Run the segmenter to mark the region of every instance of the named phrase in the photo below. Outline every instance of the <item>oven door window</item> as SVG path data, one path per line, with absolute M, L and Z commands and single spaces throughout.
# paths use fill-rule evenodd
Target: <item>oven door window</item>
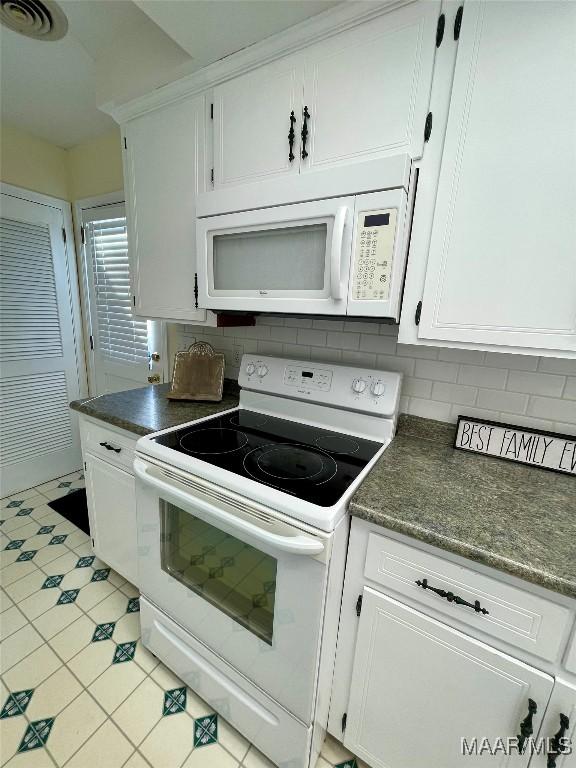
M 324 287 L 327 245 L 327 223 L 301 226 L 274 228 L 213 236 L 213 280 L 215 291 L 270 290 L 312 290 L 321 291 Z
M 161 500 L 161 568 L 190 589 L 210 602 L 267 643 L 272 645 L 277 565 L 276 559 L 176 506 Z

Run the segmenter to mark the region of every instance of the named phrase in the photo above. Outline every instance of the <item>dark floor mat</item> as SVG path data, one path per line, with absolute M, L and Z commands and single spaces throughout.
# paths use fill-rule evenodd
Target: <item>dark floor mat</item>
M 82 488 L 74 491 L 64 496 L 49 502 L 48 505 L 87 534 L 90 535 L 86 490 Z

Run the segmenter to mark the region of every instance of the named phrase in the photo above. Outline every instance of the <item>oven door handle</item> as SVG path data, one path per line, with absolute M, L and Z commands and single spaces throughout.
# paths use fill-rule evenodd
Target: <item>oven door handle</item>
M 144 483 L 148 484 L 177 498 L 187 505 L 193 504 L 203 515 L 203 519 L 209 523 L 213 521 L 223 523 L 234 529 L 239 533 L 248 535 L 253 539 L 274 548 L 291 554 L 313 556 L 320 554 L 324 549 L 324 544 L 321 540 L 302 534 L 291 536 L 285 536 L 268 531 L 256 525 L 216 507 L 198 497 L 192 497 L 187 493 L 147 472 L 147 465 L 136 457 L 133 465 L 135 473 Z
M 348 210 L 348 206 L 341 206 L 337 210 L 334 220 L 332 236 L 330 259 L 330 277 L 331 297 L 336 300 L 342 300 L 342 284 L 341 273 L 344 232 Z

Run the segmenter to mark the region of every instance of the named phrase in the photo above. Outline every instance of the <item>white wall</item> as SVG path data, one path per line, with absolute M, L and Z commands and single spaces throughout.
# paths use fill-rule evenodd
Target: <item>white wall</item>
M 576 435 L 576 361 L 495 353 L 403 345 L 397 344 L 397 326 L 337 320 L 287 319 L 264 315 L 258 318 L 255 327 L 218 329 L 179 325 L 172 326 L 170 336 L 170 352 L 186 348 L 196 340 L 206 340 L 226 355 L 226 377 L 236 378 L 239 370 L 234 367 L 234 347 L 241 347 L 241 352 L 259 353 L 306 360 L 335 362 L 404 372 L 402 412 L 453 423 L 459 414 L 476 416 Z

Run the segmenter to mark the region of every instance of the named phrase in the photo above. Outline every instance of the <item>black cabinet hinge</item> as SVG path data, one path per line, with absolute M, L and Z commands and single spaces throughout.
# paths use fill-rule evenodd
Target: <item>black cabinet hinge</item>
M 125 135 L 123 138 L 124 148 L 127 149 L 127 141 Z
M 194 292 L 195 304 L 195 308 L 198 309 L 198 282 L 197 273 L 195 273 L 194 280 Z
M 134 296 L 133 294 L 133 306 L 135 309 L 136 303 L 135 294 Z
M 94 350 L 94 344 L 93 337 L 91 334 L 89 337 L 90 349 L 93 350 Z
M 432 130 L 432 123 L 433 119 L 432 112 L 429 112 L 426 118 L 424 133 L 424 141 L 427 142 L 430 138 Z
M 359 594 L 359 596 L 356 603 L 356 615 L 359 617 L 361 613 L 362 607 L 363 596 Z
M 87 469 L 87 465 L 85 461 L 84 463 L 84 467 L 85 471 Z
M 213 119 L 214 119 L 214 105 L 215 104 L 211 103 L 210 108 L 210 118 Z
M 463 6 L 460 6 L 457 11 L 454 23 L 454 39 L 456 42 L 459 38 L 461 29 L 463 13 Z
M 67 235 L 66 230 L 63 226 L 62 228 L 62 234 L 63 240 L 66 245 L 67 242 Z
M 342 732 L 344 732 L 346 728 L 347 718 L 347 713 L 344 713 L 341 721 Z
M 422 308 L 422 301 L 419 301 L 416 308 L 415 315 L 415 324 L 419 326 L 421 316 Z
M 211 172 L 211 183 L 214 184 L 214 170 L 212 167 Z
M 85 244 L 85 230 L 84 226 L 81 226 L 80 230 L 81 236 L 81 243 L 84 244 Z
M 436 47 L 439 48 L 443 40 L 445 27 L 445 15 L 443 12 L 438 18 L 436 34 Z

